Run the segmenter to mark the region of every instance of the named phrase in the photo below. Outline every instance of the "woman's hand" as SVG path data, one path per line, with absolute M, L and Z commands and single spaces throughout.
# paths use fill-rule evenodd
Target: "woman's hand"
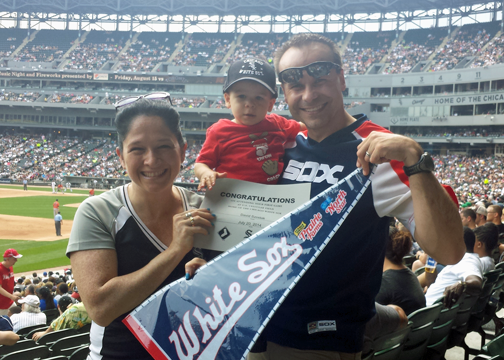
M 199 258 L 193 258 L 192 260 L 185 264 L 186 279 L 188 280 L 193 277 L 195 273 L 199 268 L 207 263 L 205 259 Z
M 194 234 L 201 234 L 205 235 L 209 234 L 209 229 L 213 226 L 213 222 L 215 219 L 215 215 L 210 213 L 209 209 L 194 209 L 178 214 L 173 217 L 173 238 L 170 247 L 174 246 L 179 248 L 186 254 L 193 248 Z

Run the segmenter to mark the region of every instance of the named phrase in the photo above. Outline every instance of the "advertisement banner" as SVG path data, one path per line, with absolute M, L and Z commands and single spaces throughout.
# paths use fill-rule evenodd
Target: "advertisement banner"
M 191 280 L 180 279 L 166 286 L 151 296 L 123 320 L 126 325 L 156 360 L 167 359 L 227 359 L 231 360 L 244 359 L 276 310 L 329 242 L 370 184 L 370 180 L 358 169 L 339 182 L 290 213 L 286 215 L 214 259 L 200 269 Z

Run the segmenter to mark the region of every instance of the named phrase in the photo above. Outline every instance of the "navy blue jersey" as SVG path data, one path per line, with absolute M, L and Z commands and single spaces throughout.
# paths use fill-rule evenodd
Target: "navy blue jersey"
M 277 311 L 265 330 L 267 340 L 285 346 L 306 350 L 327 350 L 353 353 L 361 351 L 365 324 L 374 315 L 374 299 L 380 287 L 386 240 L 388 235 L 389 216 L 396 216 L 414 233 L 413 209 L 408 180 L 402 170 L 402 163 L 394 161 L 377 166 L 371 184 L 336 234 L 308 271 L 301 279 Z M 365 115 L 359 115 L 353 124 L 331 135 L 319 143 L 308 138 L 301 132 L 296 139 L 296 143 L 286 150 L 285 159 L 286 168 L 279 182 L 285 184 L 312 182 L 311 193 L 312 197 L 334 184 L 355 170 L 357 158 L 357 146 L 372 131 L 388 131 L 370 122 Z

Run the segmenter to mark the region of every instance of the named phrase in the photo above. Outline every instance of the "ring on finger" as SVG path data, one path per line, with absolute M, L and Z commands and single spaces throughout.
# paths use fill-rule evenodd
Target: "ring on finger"
M 191 216 L 189 217 L 191 224 L 191 226 L 194 226 L 195 221 L 193 217 Z
M 368 156 L 370 159 L 371 155 L 368 151 L 367 151 L 365 152 L 366 156 Z
M 187 212 L 185 215 L 187 218 L 192 217 L 192 213 L 191 212 Z

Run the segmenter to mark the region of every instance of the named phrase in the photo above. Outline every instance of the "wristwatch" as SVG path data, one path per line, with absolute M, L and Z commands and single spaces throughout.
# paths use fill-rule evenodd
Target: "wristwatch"
M 411 166 L 404 166 L 403 169 L 406 175 L 409 177 L 415 174 L 425 172 L 430 172 L 434 171 L 435 168 L 433 160 L 431 156 L 428 152 L 424 152 L 417 163 Z

